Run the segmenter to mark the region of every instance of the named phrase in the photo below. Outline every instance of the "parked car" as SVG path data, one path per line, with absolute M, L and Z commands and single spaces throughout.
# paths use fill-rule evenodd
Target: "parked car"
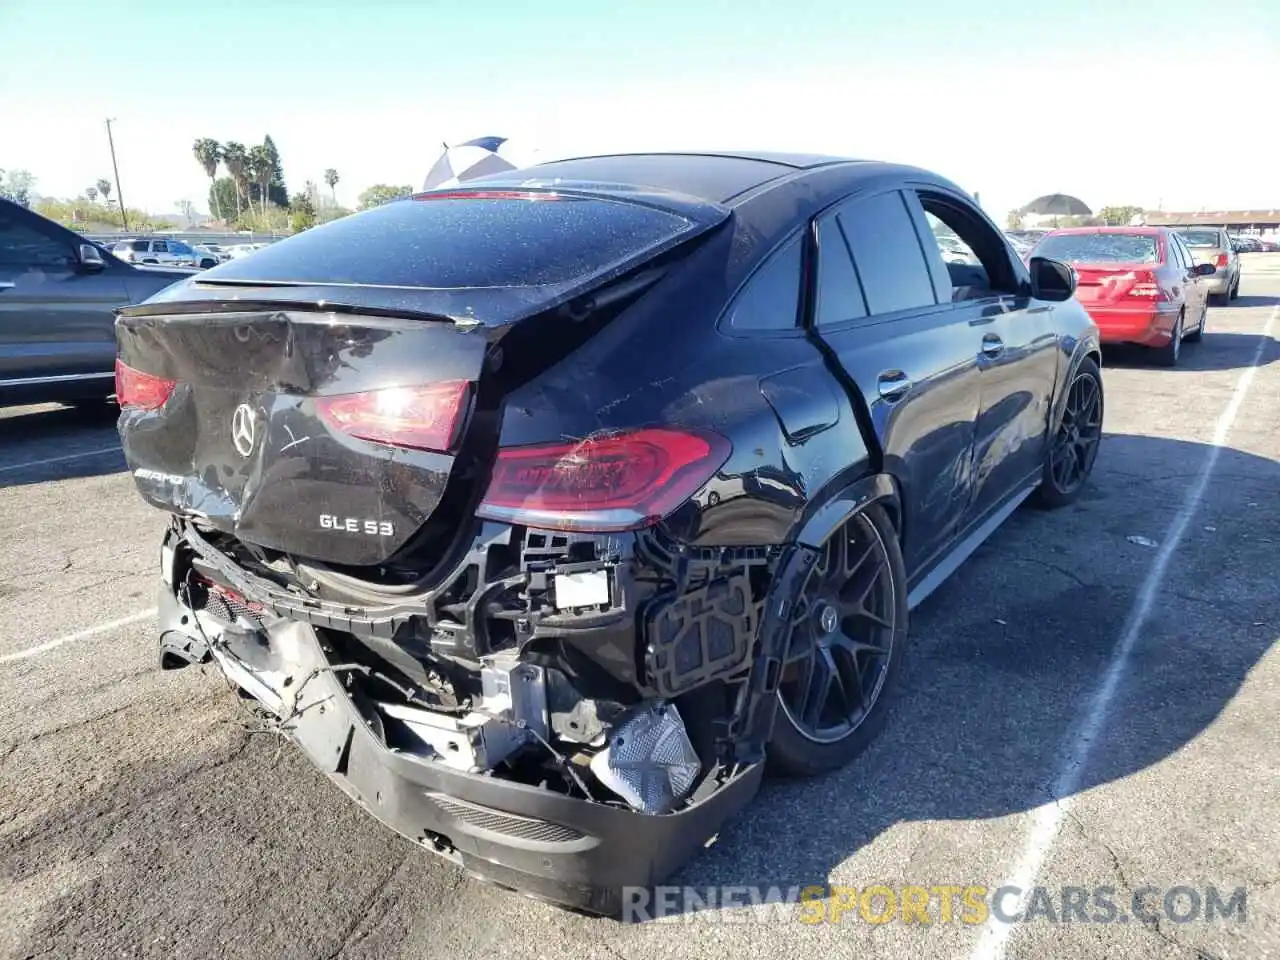
M 190 276 L 192 271 L 131 266 L 83 237 L 15 203 L 0 198 L 0 405 L 67 400 L 105 400 L 112 392 L 115 355 L 114 310 L 120 306 L 141 301 L 176 280 Z
M 214 263 L 201 263 L 201 267 L 212 266 L 225 261 L 231 258 L 226 249 L 220 244 L 212 242 L 208 242 L 195 245 L 197 250 L 212 257 Z
M 174 517 L 163 540 L 158 635 L 163 666 L 214 660 L 334 781 L 384 823 L 481 877 L 586 911 L 616 912 L 622 886 L 659 883 L 752 799 L 766 766 L 788 776 L 822 773 L 850 762 L 875 736 L 898 689 L 909 612 L 1027 498 L 1062 506 L 1079 495 L 1096 458 L 1104 412 L 1098 330 L 1073 296 L 1072 269 L 1042 257 L 1023 265 L 974 201 L 950 182 L 916 168 L 799 155 L 625 155 L 561 161 L 388 203 L 283 240 L 123 311 L 119 320 L 120 432 L 140 495 Z M 979 265 L 947 264 L 929 236 L 941 221 L 976 255 Z
M 1216 272 L 1213 263 L 1196 265 L 1191 252 L 1176 231 L 1163 227 L 1085 227 L 1054 230 L 1043 236 L 1033 252 L 1033 257 L 1046 257 L 1072 264 L 1077 275 L 1076 297 L 1100 328 L 1102 342 L 1136 343 L 1153 349 L 1159 362 L 1169 367 L 1178 364 L 1182 341 L 1200 341 L 1207 319 L 1208 292 L 1205 281 Z
M 200 258 L 192 247 L 180 241 L 163 238 L 148 238 L 146 239 L 130 239 L 118 241 L 112 248 L 112 253 L 120 259 L 130 263 L 190 267 L 199 266 Z
M 1225 229 L 1213 227 L 1188 227 L 1175 230 L 1190 250 L 1196 263 L 1208 263 L 1214 265 L 1214 271 L 1204 278 L 1205 289 L 1215 303 L 1225 304 L 1238 296 L 1241 268 L 1236 247 L 1232 243 Z
M 1262 238 L 1258 238 L 1259 252 L 1275 252 L 1280 251 L 1280 243 L 1272 239 Z

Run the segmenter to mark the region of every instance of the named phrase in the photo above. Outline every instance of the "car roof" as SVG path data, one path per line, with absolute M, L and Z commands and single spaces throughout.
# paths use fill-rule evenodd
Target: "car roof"
M 710 153 L 636 153 L 589 156 L 551 161 L 531 167 L 484 177 L 485 182 L 505 182 L 549 178 L 577 181 L 644 186 L 683 194 L 715 203 L 725 203 L 762 185 L 800 171 L 828 165 L 863 162 L 816 154 L 725 151 Z

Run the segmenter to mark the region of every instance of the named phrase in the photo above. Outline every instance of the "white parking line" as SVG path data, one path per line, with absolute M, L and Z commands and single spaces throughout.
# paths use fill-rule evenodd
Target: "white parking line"
M 27 659 L 71 643 L 86 639 L 152 618 L 157 614 L 156 608 L 151 608 L 131 615 L 64 636 L 33 647 L 0 656 L 0 665 Z
M 50 458 L 0 466 L 0 473 L 64 462 L 77 459 L 97 456 L 119 451 L 123 449 L 118 445 L 110 447 Z
M 1139 589 L 1122 634 L 1103 677 L 1066 746 L 1063 760 L 1051 789 L 1052 800 L 1032 810 L 1031 829 L 1007 884 L 1022 890 L 1016 910 L 1022 910 L 1081 784 L 1081 777 L 1097 736 L 1101 731 L 1118 686 L 1127 671 L 1132 650 L 1150 614 L 1172 558 L 1202 500 L 1222 450 L 1269 343 L 1272 328 L 1280 314 L 1279 306 L 1268 318 L 1249 367 L 1241 373 L 1230 400 L 1217 421 L 1208 454 L 1193 487 L 1171 523 L 1151 567 Z M 1015 925 L 989 920 L 971 954 L 971 960 L 1001 960 Z

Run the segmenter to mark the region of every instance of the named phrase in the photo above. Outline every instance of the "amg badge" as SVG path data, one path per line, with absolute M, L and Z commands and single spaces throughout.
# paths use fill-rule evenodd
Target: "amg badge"
M 388 537 L 393 535 L 393 526 L 392 522 L 320 514 L 320 528 L 325 529 L 357 534 Z

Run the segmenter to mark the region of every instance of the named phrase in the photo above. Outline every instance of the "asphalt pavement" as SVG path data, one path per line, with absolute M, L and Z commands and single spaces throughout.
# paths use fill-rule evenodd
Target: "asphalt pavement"
M 1105 438 L 1093 478 L 1080 502 L 1059 512 L 1023 508 L 913 615 L 901 696 L 881 738 L 852 767 L 817 781 L 772 784 L 673 882 L 693 887 L 924 886 L 1044 887 L 1054 907 L 1025 922 L 869 922 L 854 908 L 838 923 L 805 924 L 799 908 L 694 908 L 656 922 L 626 924 L 578 916 L 477 883 L 369 819 L 284 742 L 255 730 L 238 699 L 212 669 L 158 672 L 152 618 L 162 517 L 137 498 L 117 447 L 111 410 L 0 409 L 0 786 L 0 957 L 389 958 L 593 957 L 632 960 L 714 956 L 1280 958 L 1280 653 L 1280 255 L 1249 257 L 1240 299 L 1212 310 L 1203 343 L 1186 345 L 1181 367 L 1159 370 L 1134 351 L 1107 352 Z M 1135 893 L 1155 904 L 1177 885 L 1206 897 L 1244 889 L 1248 908 L 1227 919 L 1147 922 L 1128 909 Z M 1125 919 L 1081 921 L 1062 909 L 1063 888 L 1113 888 Z M 1191 894 L 1182 891 L 1172 913 L 1186 917 Z

